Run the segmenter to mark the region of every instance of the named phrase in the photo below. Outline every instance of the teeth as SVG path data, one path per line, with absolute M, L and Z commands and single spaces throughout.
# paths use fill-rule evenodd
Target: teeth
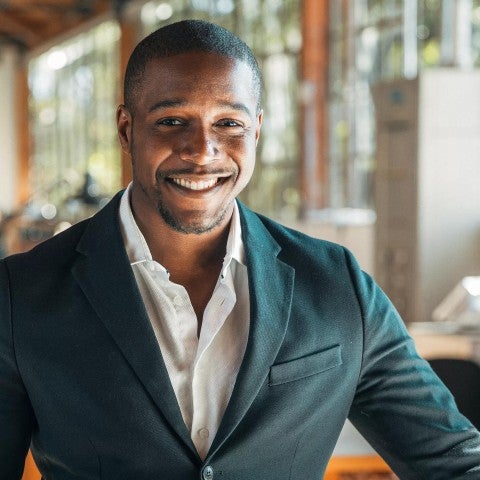
M 218 179 L 216 178 L 210 180 L 200 181 L 196 182 L 196 181 L 187 180 L 182 178 L 172 178 L 173 182 L 178 185 L 191 190 L 204 190 L 208 189 L 212 187 L 217 183 Z

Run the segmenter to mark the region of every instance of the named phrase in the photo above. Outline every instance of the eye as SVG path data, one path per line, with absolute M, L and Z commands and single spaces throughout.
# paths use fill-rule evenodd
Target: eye
M 183 122 L 180 120 L 176 118 L 163 118 L 159 120 L 158 119 L 155 123 L 158 125 L 163 126 L 178 126 L 183 125 Z
M 222 119 L 216 123 L 217 126 L 226 127 L 243 127 L 243 125 L 241 122 L 231 119 Z

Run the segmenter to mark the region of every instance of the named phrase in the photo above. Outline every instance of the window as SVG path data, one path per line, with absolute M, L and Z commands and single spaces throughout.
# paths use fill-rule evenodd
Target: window
M 373 207 L 373 188 L 372 181 L 375 164 L 375 130 L 373 104 L 369 87 L 378 81 L 401 77 L 411 78 L 416 76 L 419 70 L 441 65 L 464 67 L 480 66 L 480 0 L 347 0 L 330 2 L 330 54 L 329 89 L 329 177 L 330 197 L 329 202 L 332 207 L 346 207 L 369 208 Z
M 29 65 L 30 110 L 32 143 L 31 170 L 32 193 L 39 199 L 59 205 L 69 197 L 79 192 L 82 187 L 87 172 L 94 178 L 103 194 L 111 194 L 120 188 L 121 176 L 120 156 L 115 124 L 115 108 L 118 102 L 119 68 L 119 28 L 115 21 L 107 21 L 31 59 Z

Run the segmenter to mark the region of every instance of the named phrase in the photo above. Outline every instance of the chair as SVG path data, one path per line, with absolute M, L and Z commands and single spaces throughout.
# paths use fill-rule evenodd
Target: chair
M 462 414 L 466 416 L 478 430 L 480 427 L 480 365 L 471 360 L 448 358 L 440 358 L 436 359 L 428 359 L 433 370 L 450 390 L 455 398 L 458 407 Z

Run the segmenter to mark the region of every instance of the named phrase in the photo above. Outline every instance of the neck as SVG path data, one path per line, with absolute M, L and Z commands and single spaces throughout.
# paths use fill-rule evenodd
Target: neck
M 226 247 L 228 238 L 230 221 L 222 227 L 202 234 L 184 234 L 171 229 L 165 234 L 155 238 L 151 237 L 151 242 L 146 238 L 147 243 L 151 251 L 153 258 L 167 268 L 172 273 L 179 270 L 191 270 L 212 269 L 213 266 L 217 266 L 219 272 L 226 253 Z
M 183 277 L 189 272 L 193 273 L 205 270 L 220 272 L 223 260 L 225 256 L 233 209 L 233 205 L 231 212 L 226 215 L 223 222 L 211 230 L 200 234 L 184 233 L 178 231 L 169 226 L 157 212 L 147 218 L 143 218 L 143 215 L 136 215 L 134 209 L 134 217 L 146 241 L 154 260 L 163 265 L 170 273 L 173 281 L 176 273 Z

